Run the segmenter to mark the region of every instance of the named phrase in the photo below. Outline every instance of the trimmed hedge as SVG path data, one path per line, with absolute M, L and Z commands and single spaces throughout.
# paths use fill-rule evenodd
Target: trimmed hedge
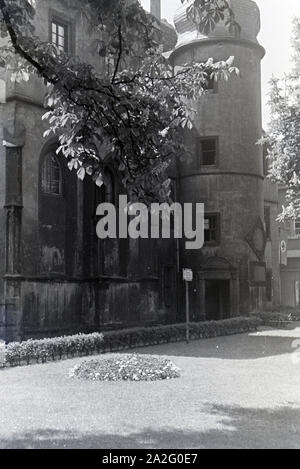
M 264 325 L 269 326 L 284 326 L 289 323 L 295 321 L 299 321 L 300 319 L 300 312 L 298 311 L 292 311 L 289 310 L 285 311 L 268 311 L 260 313 L 259 312 L 259 317 L 263 322 Z
M 41 340 L 30 340 L 19 343 L 16 342 L 10 343 L 6 346 L 6 351 L 5 358 L 7 363 L 12 366 L 24 364 L 29 364 L 33 362 L 40 363 L 44 363 L 48 361 L 60 359 L 64 357 L 84 356 L 94 353 L 100 353 L 102 349 L 103 334 L 97 333 L 91 334 L 80 334 L 72 336 L 68 336 L 53 338 L 49 338 Z
M 185 324 L 178 324 L 174 325 L 167 325 L 120 330 L 105 333 L 81 334 L 50 339 L 24 341 L 20 343 L 11 343 L 6 346 L 6 365 L 14 366 L 33 363 L 42 363 L 53 360 L 58 360 L 64 358 L 119 351 L 133 348 L 166 343 L 184 341 L 186 337 L 186 328 Z M 214 321 L 195 323 L 190 323 L 190 336 L 191 340 L 195 340 L 244 333 L 257 330 L 258 326 L 262 324 L 261 320 L 257 318 L 251 318 L 241 317 L 218 321 Z
M 140 328 L 111 332 L 104 335 L 104 344 L 105 351 L 116 351 L 135 347 L 160 344 L 165 343 L 181 341 L 185 341 L 186 337 L 186 324 L 176 324 L 174 325 L 168 325 Z M 237 334 L 257 330 L 258 326 L 261 325 L 261 320 L 257 318 L 233 318 L 220 321 L 210 321 L 195 323 L 190 323 L 190 336 L 191 340 L 195 340 Z

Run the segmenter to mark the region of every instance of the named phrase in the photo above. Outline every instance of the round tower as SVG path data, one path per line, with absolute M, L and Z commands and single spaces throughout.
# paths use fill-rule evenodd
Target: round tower
M 199 251 L 187 251 L 182 244 L 181 255 L 182 267 L 191 267 L 196 274 L 193 291 L 192 306 L 195 319 L 220 319 L 250 312 L 261 307 L 265 295 L 266 275 L 264 256 L 266 241 L 264 225 L 264 184 L 262 150 L 257 143 L 262 133 L 261 102 L 261 61 L 265 52 L 256 39 L 260 29 L 260 14 L 256 3 L 250 0 L 228 0 L 242 29 L 238 37 L 230 33 L 225 23 L 221 23 L 208 35 L 200 34 L 186 16 L 186 4 L 177 10 L 174 21 L 179 38 L 171 57 L 175 67 L 191 62 L 204 62 L 211 58 L 218 62 L 234 55 L 234 64 L 240 71 L 240 77 L 235 77 L 226 82 L 212 84 L 211 89 L 193 105 L 197 110 L 193 135 L 188 137 L 187 145 L 192 149 L 192 157 L 178 164 L 178 197 L 182 203 L 205 203 L 205 246 Z

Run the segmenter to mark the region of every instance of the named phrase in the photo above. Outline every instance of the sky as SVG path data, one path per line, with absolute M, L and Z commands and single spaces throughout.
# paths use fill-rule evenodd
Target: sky
M 260 44 L 266 49 L 266 55 L 262 63 L 262 87 L 263 109 L 263 125 L 266 130 L 270 115 L 268 105 L 269 81 L 273 75 L 280 78 L 290 71 L 292 64 L 291 60 L 292 52 L 291 42 L 292 32 L 292 19 L 297 16 L 300 17 L 300 0 L 265 0 L 255 0 L 261 11 L 261 31 L 259 37 Z M 173 17 L 176 10 L 181 4 L 181 0 L 162 0 L 162 17 L 166 19 L 173 24 Z M 141 3 L 149 11 L 150 0 L 142 0 Z

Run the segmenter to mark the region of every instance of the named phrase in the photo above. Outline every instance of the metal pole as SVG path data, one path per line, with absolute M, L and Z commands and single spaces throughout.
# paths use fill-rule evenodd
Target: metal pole
M 8 316 L 7 313 L 7 304 L 5 303 L 4 307 L 4 311 L 5 319 L 4 317 L 5 325 L 5 345 L 9 344 L 8 343 L 8 331 L 7 316 Z
M 187 344 L 189 344 L 190 338 L 190 329 L 189 324 L 190 320 L 189 315 L 189 282 L 187 281 L 185 282 L 186 286 L 186 340 Z

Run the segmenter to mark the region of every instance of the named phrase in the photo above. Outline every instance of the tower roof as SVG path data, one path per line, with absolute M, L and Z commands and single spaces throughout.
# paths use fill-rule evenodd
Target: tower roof
M 234 34 L 229 32 L 228 26 L 225 25 L 225 21 L 218 23 L 214 30 L 207 35 L 198 32 L 194 23 L 187 19 L 186 12 L 188 5 L 192 3 L 193 0 L 189 0 L 188 4 L 184 3 L 175 13 L 174 20 L 175 27 L 178 35 L 178 41 L 176 47 L 176 49 L 186 45 L 208 39 L 212 39 L 235 38 Z M 256 3 L 251 0 L 227 0 L 235 14 L 236 20 L 241 27 L 241 31 L 240 38 L 246 40 L 251 41 L 258 44 L 257 37 L 260 30 L 260 12 Z

